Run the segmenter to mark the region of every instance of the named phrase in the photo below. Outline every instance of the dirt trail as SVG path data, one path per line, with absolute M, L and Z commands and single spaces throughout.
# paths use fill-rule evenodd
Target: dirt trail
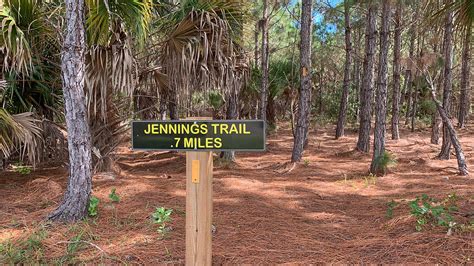
M 436 198 L 444 198 L 454 191 L 459 199 L 460 212 L 474 212 L 474 178 L 457 176 L 455 157 L 449 161 L 433 160 L 439 147 L 429 144 L 429 132 L 401 132 L 402 139 L 397 142 L 389 140 L 386 148 L 396 156 L 398 162 L 386 177 L 375 178 L 367 175 L 371 157 L 352 151 L 356 141 L 356 135 L 352 133 L 340 140 L 334 140 L 332 128 L 311 132 L 309 148 L 304 154 L 304 162 L 288 174 L 279 174 L 276 170 L 291 157 L 292 139 L 289 129 L 282 129 L 268 138 L 268 150 L 264 153 L 238 153 L 237 165 L 216 167 L 214 174 L 214 224 L 217 229 L 213 239 L 213 261 L 217 264 L 322 263 L 471 263 L 474 259 L 474 235 L 472 231 L 447 236 L 445 228 L 436 228 L 430 231 L 416 232 L 414 218 L 410 217 L 407 202 L 424 193 Z M 84 245 L 74 256 L 83 261 L 141 263 L 184 263 L 185 157 L 183 153 L 147 152 L 131 152 L 126 144 L 120 148 L 119 154 L 122 173 L 114 180 L 102 175 L 94 178 L 94 195 L 101 199 L 98 218 L 75 225 L 59 225 L 48 229 L 44 244 L 43 261 L 51 261 L 65 255 L 67 244 L 62 243 L 82 231 L 84 239 L 97 245 L 101 250 L 91 245 Z M 60 202 L 68 171 L 63 168 L 38 169 L 27 177 L 10 171 L 0 177 L 0 242 L 21 240 L 37 228 L 42 219 Z M 150 223 L 150 214 L 158 205 L 174 209 L 172 230 L 166 239 L 160 240 L 155 226 Z M 459 134 L 470 166 L 474 168 L 474 138 L 471 131 L 464 130 Z M 119 204 L 111 204 L 107 197 L 113 187 L 122 198 Z M 394 210 L 392 220 L 386 217 L 387 205 L 392 199 L 400 203 Z

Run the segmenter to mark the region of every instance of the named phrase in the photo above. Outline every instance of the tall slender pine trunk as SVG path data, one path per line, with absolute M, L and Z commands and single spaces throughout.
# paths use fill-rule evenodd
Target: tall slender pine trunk
M 238 104 L 238 92 L 236 88 L 234 90 L 230 92 L 227 96 L 227 102 L 226 119 L 229 120 L 233 120 L 238 119 L 239 115 Z M 235 152 L 233 151 L 225 151 L 221 152 L 220 157 L 227 161 L 234 162 L 236 158 L 235 157 Z
M 449 119 L 450 117 L 451 102 L 452 80 L 452 74 L 453 52 L 453 15 L 451 11 L 446 14 L 445 23 L 444 46 L 444 75 L 443 98 L 443 106 L 442 106 L 445 111 Z M 451 140 L 450 133 L 445 122 L 443 122 L 443 141 L 440 153 L 439 152 L 438 158 L 441 159 L 446 160 L 450 158 L 451 146 Z
M 400 101 L 401 96 L 400 91 L 401 62 L 401 46 L 402 25 L 401 21 L 402 15 L 402 1 L 398 0 L 397 5 L 395 16 L 395 24 L 394 47 L 393 70 L 393 77 L 392 112 L 392 118 L 391 122 L 392 126 L 391 131 L 393 140 L 397 140 L 400 138 L 399 133 L 399 123 Z
M 380 41 L 379 56 L 378 71 L 376 95 L 376 104 L 375 108 L 376 112 L 374 136 L 374 147 L 372 160 L 370 168 L 370 172 L 373 174 L 385 174 L 385 166 L 381 164 L 382 160 L 381 159 L 385 152 L 386 115 L 387 113 L 387 83 L 388 65 L 387 67 L 388 59 L 389 39 L 390 23 L 390 0 L 383 0 L 382 13 L 382 20 L 380 30 Z
M 299 106 L 299 114 L 297 120 L 292 156 L 291 161 L 296 162 L 301 161 L 305 142 L 307 138 L 306 134 L 307 134 L 309 126 L 310 102 L 307 100 L 311 98 L 311 48 L 312 14 L 312 0 L 302 0 L 301 25 L 300 35 L 301 40 L 300 47 L 300 60 L 301 64 L 300 69 L 300 81 Z
M 362 33 L 363 31 L 359 28 L 357 28 L 355 36 L 355 41 L 354 39 L 355 44 L 353 56 L 354 58 L 354 70 L 353 78 L 354 82 L 353 82 L 355 90 L 354 91 L 354 99 L 357 107 L 358 105 L 359 107 L 361 93 L 360 95 L 361 87 L 361 66 L 360 53 L 361 47 Z M 357 108 L 356 113 L 354 118 L 358 121 L 359 119 L 359 108 Z
M 65 106 L 65 114 L 68 137 L 69 165 L 69 177 L 67 189 L 62 203 L 48 218 L 51 220 L 67 222 L 77 221 L 83 219 L 87 214 L 88 203 L 91 192 L 92 182 L 91 177 L 92 173 L 91 142 L 91 136 L 87 118 L 85 99 L 84 81 L 85 75 L 85 53 L 86 49 L 85 36 L 85 11 L 84 0 L 65 0 L 66 14 L 66 31 L 62 51 L 62 61 L 61 65 L 63 86 L 63 91 Z
M 257 67 L 259 62 L 258 63 L 259 53 L 258 45 L 260 30 L 260 23 L 261 22 L 257 21 L 255 26 L 254 37 L 254 66 Z
M 470 75 L 471 69 L 470 65 L 471 57 L 471 43 L 472 29 L 469 27 L 465 32 L 465 37 L 463 45 L 462 67 L 461 74 L 461 85 L 460 83 L 461 91 L 458 118 L 459 123 L 458 126 L 463 129 L 466 125 L 469 111 L 470 103 Z
M 413 71 L 412 67 L 408 67 L 405 73 L 405 91 L 407 99 L 407 107 L 405 117 L 405 125 L 408 125 L 410 120 L 412 109 L 413 96 L 412 92 L 413 84 Z M 416 34 L 417 29 L 415 24 L 414 22 L 410 30 L 410 37 L 409 56 L 409 60 L 414 62 Z M 415 14 L 414 20 L 416 21 L 416 16 Z M 414 63 L 412 62 L 409 64 L 411 65 Z
M 433 144 L 438 145 L 439 143 L 439 138 L 442 121 L 439 112 L 435 111 L 432 116 L 432 121 L 431 136 L 430 143 Z M 438 89 L 442 87 L 443 81 L 443 70 L 440 70 L 440 74 L 437 80 L 437 84 L 436 88 L 438 91 Z M 435 45 L 434 50 L 433 48 L 434 53 L 438 53 L 438 51 L 444 51 L 443 45 L 442 44 L 438 50 L 438 45 Z M 442 28 L 441 32 L 444 34 L 444 30 Z M 437 91 L 435 92 L 438 93 Z
M 261 64 L 262 74 L 261 89 L 260 114 L 260 118 L 266 122 L 266 113 L 268 96 L 269 76 L 269 48 L 268 39 L 269 41 L 268 32 L 268 0 L 263 0 L 263 13 L 261 23 L 262 40 L 261 55 Z
M 370 149 L 370 134 L 371 128 L 372 104 L 373 84 L 372 84 L 374 64 L 376 37 L 376 35 L 377 3 L 371 2 L 368 10 L 366 26 L 366 35 L 365 56 L 363 66 L 363 76 L 360 101 L 360 108 L 359 117 L 360 115 L 359 133 L 357 145 L 357 150 L 368 153 Z
M 351 25 L 350 18 L 350 4 L 348 0 L 345 0 L 344 3 L 345 30 L 345 35 L 346 55 L 344 73 L 343 89 L 341 97 L 338 121 L 336 129 L 336 139 L 337 139 L 344 135 L 344 128 L 346 120 L 347 112 L 347 108 L 349 97 L 349 92 L 351 85 L 351 77 L 352 53 Z

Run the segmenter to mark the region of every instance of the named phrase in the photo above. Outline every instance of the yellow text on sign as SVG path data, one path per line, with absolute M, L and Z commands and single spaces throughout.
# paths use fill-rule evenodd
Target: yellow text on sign
M 192 160 L 192 173 L 191 178 L 192 176 L 192 182 L 195 183 L 199 183 L 200 167 L 200 161 L 198 160 Z

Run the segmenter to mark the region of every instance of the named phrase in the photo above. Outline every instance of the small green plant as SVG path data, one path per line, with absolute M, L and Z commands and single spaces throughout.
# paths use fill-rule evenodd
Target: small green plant
M 111 193 L 109 195 L 109 199 L 113 202 L 120 202 L 120 198 L 116 192 L 116 188 L 112 188 Z
M 100 201 L 97 197 L 93 196 L 92 196 L 89 201 L 88 212 L 89 216 L 93 217 L 97 216 L 98 212 L 98 206 Z
M 18 242 L 13 242 L 9 240 L 0 244 L 0 262 L 4 262 L 6 264 L 41 264 L 45 262 L 44 259 L 43 245 L 42 241 L 47 237 L 47 231 L 43 228 L 42 228 L 32 233 L 27 239 L 22 240 Z
M 31 173 L 31 169 L 32 170 L 30 166 L 22 165 L 21 163 L 17 163 L 19 164 L 14 165 L 13 170 L 14 168 L 14 171 L 23 175 L 27 175 Z
M 376 158 L 375 161 L 375 168 L 377 169 L 377 173 L 380 173 L 384 174 L 386 173 L 389 166 L 391 166 L 396 165 L 397 161 L 396 160 L 392 154 L 386 151 L 384 151 L 384 153 Z
M 399 204 L 396 201 L 392 200 L 391 201 L 387 203 L 387 208 L 386 217 L 390 219 L 393 217 L 393 212 L 394 208 Z
M 167 223 L 172 221 L 171 216 L 171 215 L 173 211 L 172 209 L 167 209 L 163 207 L 159 207 L 161 208 L 156 208 L 154 212 L 152 214 L 152 219 L 153 223 L 158 225 L 158 227 L 157 231 L 163 236 L 166 234 L 167 230 Z
M 219 109 L 224 105 L 225 101 L 223 95 L 217 90 L 212 90 L 209 92 L 208 99 L 208 105 L 214 109 L 214 110 L 218 110 Z
M 436 201 L 425 194 L 424 193 L 421 197 L 417 197 L 415 200 L 410 202 L 409 205 L 411 209 L 411 214 L 416 218 L 416 222 L 415 229 L 418 231 L 422 231 L 425 226 L 429 224 L 434 225 L 442 226 L 450 229 L 456 224 L 453 220 L 453 218 L 450 214 L 448 209 L 447 209 L 442 205 L 436 202 Z

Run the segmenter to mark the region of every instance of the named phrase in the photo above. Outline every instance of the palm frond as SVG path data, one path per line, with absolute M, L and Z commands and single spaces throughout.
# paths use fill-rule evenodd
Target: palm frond
M 30 45 L 26 38 L 25 33 L 19 26 L 17 22 L 18 17 L 15 17 L 15 7 L 13 1 L 7 1 L 6 4 L 0 12 L 1 29 L 0 40 L 0 46 L 4 54 L 4 61 L 3 63 L 4 71 L 8 71 L 12 70 L 18 72 L 28 74 L 29 70 L 32 66 L 32 58 Z M 24 1 L 28 3 L 33 1 Z M 16 8 L 20 10 L 20 7 Z
M 446 15 L 451 12 L 454 19 L 454 23 L 455 27 L 461 31 L 472 30 L 472 26 L 474 21 L 474 1 L 470 0 L 454 0 L 446 2 L 441 4 L 436 0 L 430 0 L 428 3 L 432 10 L 429 12 L 431 15 L 431 20 L 434 22 L 442 22 Z
M 152 5 L 153 5 L 151 0 L 115 0 L 111 1 L 107 0 L 87 0 L 86 4 L 89 9 L 87 20 L 87 31 L 89 44 L 107 46 L 113 34 L 117 33 L 113 29 L 113 24 L 118 21 L 125 24 L 124 28 L 126 29 L 129 34 L 134 36 L 140 46 L 142 46 L 147 35 L 151 18 Z
M 26 154 L 33 165 L 36 161 L 38 153 L 37 150 L 41 136 L 41 131 L 37 124 L 39 122 L 34 118 L 32 113 L 24 113 L 12 115 L 8 113 L 4 108 L 0 108 L 0 152 L 2 152 L 3 156 L 8 157 L 17 149 L 20 151 L 20 156 L 23 158 Z

